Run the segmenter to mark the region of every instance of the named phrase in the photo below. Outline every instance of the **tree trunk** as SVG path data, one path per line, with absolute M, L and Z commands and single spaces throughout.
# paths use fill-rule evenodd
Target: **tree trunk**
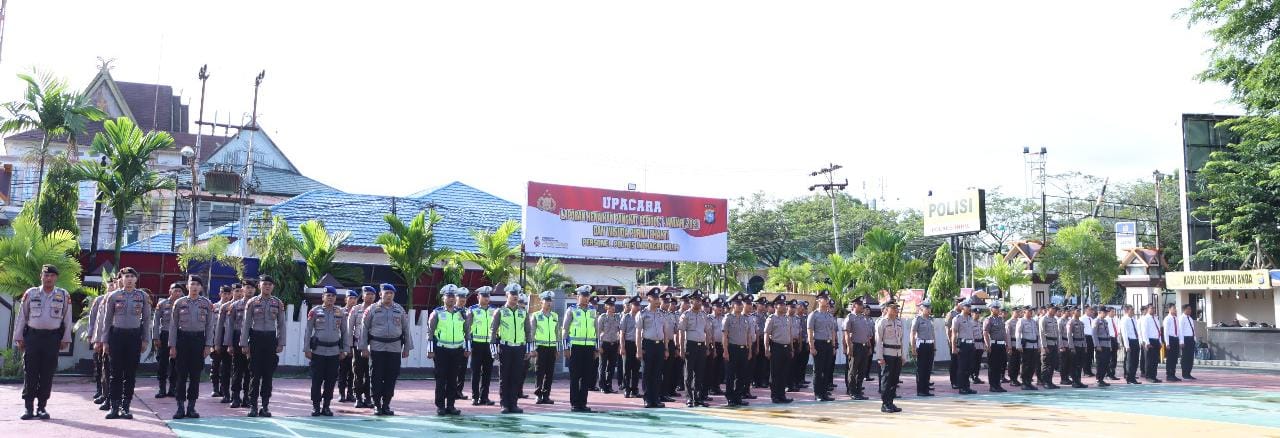
M 114 256 L 115 269 L 120 269 L 121 255 L 123 243 L 124 215 L 122 214 L 115 214 L 116 221 L 117 221 L 115 225 Z
M 46 158 L 48 154 L 48 148 L 50 140 L 47 133 L 45 133 L 42 138 L 41 147 L 39 151 L 39 166 L 37 184 L 37 191 L 35 196 L 37 220 L 39 215 L 39 208 L 40 196 L 42 192 L 42 186 L 45 170 Z

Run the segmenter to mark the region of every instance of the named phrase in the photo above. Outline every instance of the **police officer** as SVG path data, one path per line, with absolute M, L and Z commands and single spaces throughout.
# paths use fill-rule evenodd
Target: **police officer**
M 903 360 L 901 343 L 904 335 L 904 327 L 898 317 L 898 308 L 896 303 L 889 301 L 882 306 L 886 314 L 875 323 L 874 336 L 877 341 L 874 352 L 879 364 L 884 371 L 884 375 L 881 379 L 882 386 L 881 395 L 882 403 L 881 412 L 888 413 L 894 413 L 902 411 L 894 403 Z
M 477 297 L 477 304 L 470 306 L 466 312 L 470 329 L 471 350 L 472 392 L 471 397 L 473 405 L 491 406 L 495 404 L 489 397 L 494 358 L 497 347 L 491 341 L 491 337 L 493 316 L 496 310 L 491 308 L 490 299 L 493 288 L 489 286 L 484 286 L 474 290 Z
M 603 393 L 610 394 L 615 393 L 613 386 L 618 362 L 620 358 L 622 334 L 621 328 L 621 314 L 617 313 L 616 300 L 612 297 L 608 297 L 603 301 L 604 313 L 598 316 L 596 331 L 599 338 L 600 362 L 598 385 Z
M 745 313 L 747 298 L 739 294 L 731 298 L 732 313 L 724 317 L 722 321 L 722 331 L 720 335 L 727 360 L 727 365 L 725 395 L 728 407 L 746 406 L 750 404 L 744 399 L 752 382 L 753 348 L 756 338 L 756 326 L 753 318 Z
M 230 394 L 228 389 L 230 366 L 230 356 L 224 354 L 222 343 L 222 329 L 223 307 L 233 299 L 230 285 L 223 285 L 218 290 L 218 301 L 213 304 L 213 315 L 211 319 L 214 326 L 212 339 L 213 343 L 209 356 L 211 360 L 210 374 L 210 380 L 213 391 L 211 395 L 215 399 L 220 398 L 219 403 L 230 403 Z
M 981 384 L 985 383 L 979 377 L 982 361 L 984 354 L 988 350 L 984 340 L 984 331 L 983 329 L 986 318 L 982 318 L 981 312 L 975 308 L 971 313 L 974 344 L 974 355 L 969 370 L 972 384 Z M 976 306 L 984 304 L 981 299 L 974 298 L 973 305 Z
M 276 280 L 268 275 L 261 275 L 258 280 L 259 295 L 250 298 L 246 301 L 245 314 L 240 340 L 249 361 L 251 376 L 248 394 L 249 417 L 272 417 L 269 409 L 274 373 L 287 339 L 285 305 L 281 300 L 273 295 Z
M 402 359 L 407 358 L 413 347 L 413 339 L 409 332 L 409 316 L 403 307 L 393 301 L 397 290 L 392 284 L 382 283 L 379 288 L 381 292 L 381 300 L 365 307 L 361 322 L 360 345 L 361 355 L 371 360 L 370 378 L 370 391 L 375 410 L 374 415 L 383 416 L 395 415 L 389 404 L 393 397 L 396 383 L 400 372 Z
M 335 306 L 337 291 L 334 286 L 325 286 L 322 305 L 311 309 L 307 314 L 303 351 L 306 358 L 310 360 L 312 416 L 333 416 L 330 406 L 340 361 L 344 359 L 349 348 L 349 343 L 346 325 L 346 316 L 343 309 Z
M 999 301 L 991 303 L 988 307 L 992 313 L 983 322 L 983 341 L 989 354 L 988 363 L 988 383 L 990 387 L 990 391 L 998 393 L 1007 392 L 1002 385 L 1003 367 L 1007 364 L 1008 342 L 1006 327 L 1003 317 L 1003 309 Z
M 64 289 L 56 286 L 59 275 L 58 268 L 47 263 L 41 267 L 41 285 L 29 288 L 22 297 L 15 325 L 18 329 L 13 336 L 15 347 L 23 354 L 24 380 L 22 395 L 25 411 L 20 419 L 27 420 L 38 418 L 43 420 L 50 418 L 46 408 L 51 391 L 53 373 L 57 368 L 58 351 L 71 345 L 71 295 Z M 33 404 L 37 403 L 37 407 L 33 413 Z
M 437 408 L 437 415 L 460 415 L 460 411 L 454 406 L 457 394 L 453 385 L 457 382 L 458 362 L 465 361 L 470 352 L 470 346 L 468 340 L 469 325 L 465 311 L 457 306 L 459 287 L 448 283 L 441 289 L 444 305 L 436 307 L 431 314 L 428 321 L 427 342 L 427 356 L 434 361 L 435 391 L 435 404 Z
M 1021 306 L 1013 307 L 1010 317 L 1006 321 L 1005 325 L 1006 337 L 1009 341 L 1007 365 L 1006 369 L 1008 377 L 1005 381 L 1010 383 L 1015 386 L 1021 386 L 1019 376 L 1021 369 L 1021 355 L 1017 353 L 1017 346 L 1014 342 L 1017 335 L 1016 329 L 1018 322 L 1022 319 L 1023 311 Z
M 1023 390 L 1036 390 L 1037 388 L 1032 382 L 1032 376 L 1036 374 L 1039 367 L 1040 349 L 1039 327 L 1033 318 L 1034 312 L 1027 308 L 1015 326 L 1014 353 L 1020 355 L 1021 371 L 1019 380 Z
M 916 380 L 917 396 L 924 397 L 934 396 L 932 389 L 931 374 L 936 353 L 936 337 L 930 314 L 931 309 L 929 300 L 924 300 L 918 306 L 917 316 L 911 321 L 910 336 L 910 343 L 912 350 L 912 354 L 916 359 Z
M 1059 364 L 1059 357 L 1061 334 L 1059 330 L 1059 324 L 1055 315 L 1057 310 L 1049 307 L 1039 321 L 1038 328 L 1040 337 L 1041 359 L 1041 371 L 1038 380 L 1039 385 L 1048 389 L 1055 389 L 1060 388 L 1052 381 L 1055 366 Z
M 179 287 L 170 287 L 169 296 L 158 301 L 152 314 L 152 338 L 153 348 L 156 353 L 158 388 L 155 398 L 174 397 L 174 385 L 170 385 L 170 376 L 175 372 L 175 365 L 166 352 L 170 349 L 168 329 L 171 321 L 173 302 L 185 294 L 187 290 L 179 283 L 173 283 Z
M 696 291 L 691 297 L 691 308 L 681 314 L 677 326 L 677 343 L 680 347 L 677 353 L 684 358 L 685 368 L 686 406 L 691 407 L 700 406 L 709 408 L 709 404 L 704 401 L 702 391 L 705 387 L 706 360 L 708 355 L 708 340 L 712 338 L 713 334 L 708 315 L 702 310 L 702 295 Z
M 162 332 L 167 334 L 169 338 L 166 344 L 170 347 L 165 351 L 158 351 L 157 355 L 168 355 L 174 365 L 173 385 L 176 389 L 175 397 L 177 406 L 173 419 L 192 418 L 201 418 L 194 408 L 199 392 L 199 385 L 205 359 L 213 347 L 214 329 L 214 307 L 212 302 L 202 295 L 204 282 L 199 276 L 189 276 L 187 284 L 175 283 L 170 288 L 184 290 L 189 293 L 170 302 L 170 310 L 169 327 Z
M 662 401 L 665 389 L 661 377 L 661 370 L 664 365 L 667 352 L 666 343 L 667 338 L 665 321 L 660 309 L 662 300 L 656 287 L 647 292 L 646 296 L 649 301 L 649 307 L 641 311 L 637 319 L 636 330 L 637 353 L 643 364 L 643 396 L 645 403 L 644 408 L 661 408 L 666 406 Z
M 726 395 L 719 387 L 725 380 L 725 372 L 727 356 L 725 345 L 722 338 L 723 328 L 723 321 L 727 308 L 727 302 L 725 297 L 721 296 L 711 302 L 711 318 L 709 322 L 711 326 L 711 336 L 708 341 L 709 345 L 709 353 L 706 382 L 708 386 L 704 393 L 704 398 L 709 399 L 711 395 Z
M 846 318 L 844 328 L 846 361 L 848 366 L 847 372 L 848 376 L 846 380 L 848 394 L 854 400 L 868 400 L 864 393 L 864 384 L 867 368 L 863 365 L 871 359 L 873 345 L 871 343 L 874 332 L 874 322 L 863 314 L 864 304 L 860 299 L 853 299 L 852 304 L 853 310 Z
M 620 337 L 623 346 L 622 348 L 625 353 L 623 359 L 623 382 L 622 387 L 625 398 L 639 398 L 640 365 L 639 356 L 640 346 L 636 336 L 636 328 L 641 309 L 641 298 L 638 293 L 626 301 L 627 309 L 621 317 L 619 325 Z
M 362 287 L 361 302 L 353 306 L 348 316 L 348 330 L 352 338 L 352 355 L 353 390 L 356 401 L 355 408 L 373 408 L 370 386 L 370 356 L 361 353 L 364 335 L 363 318 L 365 312 L 378 302 L 378 291 L 374 287 L 366 285 Z
M 351 354 L 354 350 L 353 344 L 349 339 L 343 357 L 339 360 L 338 377 L 337 385 L 340 393 L 339 402 L 355 402 L 353 366 L 354 359 L 357 354 Z M 353 289 L 347 291 L 343 305 L 343 311 L 344 317 L 342 323 L 347 336 L 351 336 L 349 320 L 351 311 L 360 303 L 360 295 Z
M 667 349 L 667 354 L 663 370 L 663 382 L 666 386 L 662 401 L 667 402 L 675 402 L 674 397 L 679 396 L 678 387 L 683 386 L 682 377 L 683 372 L 676 342 L 676 334 L 679 315 L 681 310 L 678 306 L 678 299 L 670 293 L 664 293 L 664 300 L 663 313 L 665 328 L 668 337 L 666 341 Z
M 818 309 L 807 317 L 806 325 L 808 332 L 808 346 L 814 359 L 814 374 L 813 387 L 815 396 L 817 400 L 826 402 L 835 400 L 830 393 L 833 386 L 834 359 L 834 352 L 837 347 L 838 323 L 834 316 L 830 311 L 832 303 L 828 296 L 821 294 L 818 298 Z
M 105 419 L 132 419 L 130 405 L 133 398 L 137 364 L 145 347 L 150 341 L 151 331 L 147 324 L 151 317 L 150 295 L 136 288 L 137 272 L 134 268 L 126 267 L 119 270 L 120 281 L 120 289 L 112 292 L 104 303 L 103 320 L 98 327 L 95 342 L 101 344 L 104 352 L 110 356 L 111 367 L 108 400 L 110 412 Z
M 796 390 L 808 387 L 809 382 L 805 380 L 810 357 L 812 353 L 807 330 L 808 301 L 802 300 L 793 300 L 792 312 L 793 332 L 796 336 L 794 350 L 793 363 L 791 367 L 791 386 Z
M 961 313 L 952 319 L 951 334 L 951 340 L 953 360 L 958 361 L 957 368 L 957 383 L 960 395 L 977 394 L 970 387 L 969 376 L 971 372 L 970 368 L 973 362 L 974 348 L 974 328 L 977 324 L 971 317 L 973 303 L 970 299 L 961 304 Z
M 512 283 L 505 287 L 506 299 L 504 306 L 493 313 L 493 318 L 489 325 L 491 327 L 490 338 L 499 347 L 500 381 L 500 401 L 504 414 L 516 414 L 524 412 L 517 405 L 523 387 L 524 377 L 528 356 L 532 354 L 531 336 L 528 327 L 528 313 L 519 305 L 520 285 Z
M 554 376 L 554 368 L 562 346 L 561 337 L 558 330 L 559 326 L 559 316 L 552 310 L 554 291 L 545 291 L 540 294 L 541 302 L 541 309 L 530 316 L 529 323 L 534 334 L 534 340 L 536 347 L 535 375 L 536 383 L 535 395 L 537 399 L 536 404 L 555 404 L 550 398 L 550 392 Z
M 951 349 L 955 349 L 954 343 L 951 343 L 954 338 L 953 329 L 953 322 L 954 318 L 962 313 L 962 307 L 966 299 L 961 297 L 957 297 L 955 303 L 954 308 L 945 315 L 944 323 L 945 333 Z M 960 363 L 953 353 L 952 358 L 948 364 L 948 369 L 950 381 L 952 389 L 959 389 L 961 386 L 959 382 L 960 377 L 958 373 Z
M 1113 336 L 1113 330 L 1110 324 L 1110 318 L 1102 317 L 1098 317 L 1094 319 L 1094 325 L 1092 329 L 1094 343 L 1097 353 L 1097 367 L 1098 371 L 1096 374 L 1098 388 L 1110 386 L 1105 380 L 1107 376 L 1107 371 L 1113 366 L 1110 362 L 1112 356 Z
M 230 386 L 231 392 L 230 408 L 248 407 L 248 392 L 250 376 L 248 355 L 244 348 L 248 345 L 240 340 L 244 324 L 248 299 L 247 292 L 256 293 L 256 282 L 249 280 L 242 284 L 234 285 L 232 289 L 233 300 L 227 307 L 223 330 L 223 343 L 225 350 L 232 358 L 231 382 Z M 246 397 L 242 399 L 241 393 L 244 389 Z
M 599 341 L 596 322 L 598 316 L 595 309 L 589 305 L 592 289 L 590 285 L 582 285 L 575 290 L 577 297 L 577 307 L 566 311 L 561 331 L 561 339 L 568 339 L 569 345 L 565 352 L 565 358 L 568 363 L 570 383 L 570 402 L 573 412 L 589 413 L 593 411 L 587 406 L 588 398 L 588 390 L 593 381 L 593 360 L 599 353 L 597 347 Z
M 1080 309 L 1072 308 L 1069 312 L 1068 329 L 1065 336 L 1071 340 L 1071 346 L 1065 356 L 1070 359 L 1066 361 L 1069 365 L 1064 371 L 1069 377 L 1070 383 L 1073 388 L 1084 388 L 1088 386 L 1081 382 L 1082 370 L 1087 364 L 1087 357 L 1092 353 L 1088 351 L 1087 332 L 1085 322 L 1080 319 Z
M 109 409 L 109 405 L 106 403 L 109 383 L 109 356 L 102 351 L 101 344 L 92 342 L 102 322 L 107 294 L 117 289 L 117 280 L 111 278 L 104 287 L 107 292 L 99 295 L 92 302 L 89 318 L 88 336 L 90 342 L 94 344 L 93 350 L 95 391 L 93 403 L 99 405 L 101 410 Z
M 786 397 L 786 386 L 788 382 L 788 366 L 791 360 L 791 347 L 794 342 L 793 329 L 787 309 L 785 295 L 779 295 L 774 301 L 775 313 L 767 318 L 764 329 L 765 335 L 765 355 L 769 357 L 770 363 L 770 393 L 772 402 L 780 404 L 791 403 L 792 399 Z
M 754 312 L 752 314 L 753 321 L 756 325 L 755 333 L 757 334 L 756 344 L 754 350 L 755 363 L 753 369 L 755 388 L 769 388 L 769 359 L 765 357 L 764 352 L 764 325 L 768 317 L 773 314 L 772 304 L 766 297 L 760 296 L 756 298 L 753 308 Z M 752 395 L 748 393 L 747 399 L 755 399 Z

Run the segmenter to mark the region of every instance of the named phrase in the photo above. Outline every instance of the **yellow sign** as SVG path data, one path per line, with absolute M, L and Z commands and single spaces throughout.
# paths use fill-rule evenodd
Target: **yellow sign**
M 1172 272 L 1166 273 L 1166 285 L 1168 289 L 1177 290 L 1263 290 L 1272 288 L 1268 270 L 1256 270 L 1234 271 Z
M 927 205 L 924 210 L 923 222 L 924 226 L 923 236 L 942 236 L 968 234 L 980 232 L 986 228 L 985 201 L 985 190 L 978 189 L 969 191 L 959 196 L 929 196 Z

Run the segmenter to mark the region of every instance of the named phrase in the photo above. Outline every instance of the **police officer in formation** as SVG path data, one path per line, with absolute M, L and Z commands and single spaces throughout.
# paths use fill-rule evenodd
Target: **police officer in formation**
M 745 399 L 752 381 L 753 350 L 757 337 L 756 332 L 757 328 L 753 317 L 745 312 L 748 299 L 741 294 L 736 294 L 730 301 L 733 312 L 723 318 L 722 325 L 723 331 L 720 335 L 726 352 L 727 364 L 725 395 L 728 406 L 733 407 L 750 405 Z
M 370 391 L 375 411 L 373 415 L 384 416 L 395 415 L 390 406 L 401 367 L 401 361 L 408 356 L 413 347 L 413 339 L 409 332 L 409 316 L 403 307 L 393 301 L 397 290 L 392 284 L 380 284 L 381 300 L 365 308 L 361 324 L 360 343 L 361 355 L 370 359 L 371 363 L 370 374 L 371 378 Z
M 592 287 L 584 285 L 575 290 L 577 297 L 577 306 L 566 311 L 560 336 L 569 342 L 564 354 L 569 369 L 570 389 L 569 395 L 572 412 L 588 413 L 593 411 L 587 406 L 588 390 L 593 383 L 593 360 L 598 353 L 597 346 L 599 341 L 596 331 L 597 311 L 589 305 Z
M 305 342 L 303 348 L 304 356 L 310 360 L 312 416 L 333 416 L 330 406 L 338 374 L 339 362 L 345 358 L 350 348 L 345 309 L 335 306 L 337 294 L 336 287 L 326 285 L 322 300 L 322 305 L 309 309 L 306 318 Z
M 838 323 L 835 317 L 831 312 L 832 300 L 824 293 L 818 294 L 818 309 L 807 317 L 806 325 L 807 329 L 808 347 L 814 359 L 814 374 L 813 387 L 816 400 L 827 402 L 836 400 L 831 396 L 831 391 L 834 386 L 833 378 L 835 355 L 835 351 L 838 346 Z M 799 374 L 805 374 L 802 369 Z
M 912 350 L 912 354 L 916 359 L 916 380 L 917 396 L 924 397 L 935 396 L 932 392 L 933 385 L 931 378 L 936 352 L 936 337 L 932 319 L 930 315 L 931 309 L 929 299 L 919 303 L 917 314 L 910 324 L 909 344 Z
M 874 335 L 876 341 L 874 354 L 884 373 L 880 380 L 881 384 L 881 412 L 888 413 L 895 413 L 903 410 L 894 404 L 901 370 L 904 359 L 902 342 L 906 333 L 902 322 L 898 317 L 898 307 L 896 303 L 890 301 L 881 306 L 885 313 L 875 324 Z
M 766 340 L 764 354 L 769 358 L 770 368 L 770 394 L 772 402 L 780 404 L 790 403 L 795 400 L 786 397 L 786 388 L 789 376 L 788 372 L 794 340 L 793 329 L 788 312 L 785 295 L 779 295 L 774 301 L 775 313 L 766 319 L 764 330 Z
M 21 420 L 41 419 L 46 420 L 51 418 L 46 409 L 51 392 L 53 372 L 57 369 L 58 352 L 71 345 L 71 296 L 65 289 L 55 286 L 59 276 L 58 268 L 47 263 L 41 267 L 41 284 L 26 290 L 19 304 L 15 325 L 17 329 L 13 335 L 14 345 L 23 355 L 24 377 L 22 392 L 25 410 Z
M 622 386 L 624 398 L 640 398 L 640 391 L 641 363 L 639 353 L 641 346 L 637 336 L 637 326 L 642 308 L 642 297 L 637 294 L 627 300 L 627 307 L 620 319 L 619 327 L 621 340 L 625 354 L 623 356 L 623 382 Z
M 540 294 L 540 310 L 532 314 L 529 319 L 530 328 L 534 335 L 534 340 L 536 347 L 535 378 L 535 390 L 534 394 L 537 398 L 536 404 L 555 404 L 550 398 L 550 392 L 554 377 L 554 368 L 560 352 L 563 348 L 562 338 L 559 333 L 559 316 L 552 309 L 555 293 L 551 291 L 545 291 Z
M 773 315 L 772 302 L 763 296 L 759 296 L 754 302 L 752 315 L 753 320 L 756 324 L 756 332 L 757 336 L 756 343 L 754 350 L 755 354 L 755 361 L 753 369 L 754 383 L 753 387 L 758 388 L 769 388 L 769 377 L 770 373 L 769 360 L 764 353 L 765 340 L 764 325 L 768 317 Z M 748 391 L 747 399 L 755 399 Z
M 165 352 L 169 351 L 169 330 L 171 319 L 173 302 L 185 294 L 187 290 L 179 283 L 174 283 L 169 289 L 169 296 L 161 299 L 156 303 L 151 323 L 153 349 L 156 353 L 158 388 L 155 398 L 174 397 L 174 385 L 171 385 L 170 377 L 174 372 L 175 367 L 173 362 Z
M 224 308 L 230 308 L 226 312 L 223 330 L 223 344 L 227 353 L 232 357 L 231 388 L 231 397 L 230 408 L 248 407 L 248 391 L 251 374 L 249 370 L 249 355 L 245 348 L 249 345 L 241 341 L 249 296 L 248 293 L 256 293 L 256 282 L 247 279 L 243 284 L 233 285 L 233 301 Z M 245 395 L 242 399 L 242 389 Z
M 368 355 L 362 353 L 362 346 L 366 345 L 363 340 L 365 336 L 363 321 L 364 313 L 378 302 L 378 290 L 368 285 L 361 287 L 360 302 L 350 309 L 347 320 L 347 330 L 351 333 L 353 386 L 352 390 L 356 403 L 355 408 L 374 408 L 371 394 L 370 359 Z
M 353 367 L 356 354 L 352 354 L 355 344 L 348 338 L 347 348 L 339 362 L 338 374 L 339 402 L 355 402 L 354 377 Z M 360 303 L 360 294 L 354 290 L 348 290 L 343 303 L 343 311 L 346 316 L 342 323 L 349 338 L 352 334 L 349 323 L 351 311 Z
M 101 344 L 95 342 L 94 338 L 102 321 L 106 299 L 110 292 L 118 289 L 118 279 L 110 279 L 104 286 L 105 293 L 98 295 L 93 301 L 89 312 L 88 341 L 94 344 L 93 351 L 93 357 L 95 392 L 93 399 L 93 403 L 100 406 L 100 410 L 108 410 L 110 405 L 106 403 L 110 378 L 109 356 L 103 350 Z
M 972 301 L 967 300 L 961 303 L 961 313 L 952 318 L 951 333 L 952 354 L 957 364 L 956 382 L 961 395 L 976 394 L 970 387 L 970 382 L 969 378 L 974 360 L 974 344 L 976 340 L 974 336 L 977 331 L 978 323 L 972 319 Z
M 173 384 L 176 389 L 175 397 L 177 406 L 173 419 L 192 418 L 201 418 L 195 407 L 199 392 L 200 377 L 203 371 L 205 358 L 209 355 L 214 345 L 215 325 L 214 304 L 203 295 L 204 282 L 201 277 L 192 275 L 184 286 L 180 283 L 174 283 L 172 289 L 186 290 L 188 294 L 171 302 L 171 315 L 168 328 L 162 333 L 167 333 L 169 350 L 157 352 L 158 356 L 168 355 L 174 364 Z
M 461 411 L 455 408 L 456 394 L 454 387 L 457 381 L 458 363 L 466 360 L 470 353 L 470 345 L 468 341 L 469 324 L 465 311 L 457 306 L 458 296 L 464 290 L 452 284 L 448 284 L 441 288 L 444 305 L 436 307 L 429 316 L 426 345 L 428 358 L 434 360 L 435 392 L 435 403 L 438 415 L 460 415 Z
M 1018 348 L 1015 341 L 1017 338 L 1017 325 L 1022 318 L 1023 320 L 1024 310 L 1020 307 L 1014 307 L 1010 316 L 1005 323 L 1006 338 L 1009 342 L 1007 364 L 1006 371 L 1007 369 L 1008 382 L 1017 387 L 1021 386 L 1020 376 L 1021 370 L 1021 356 L 1018 352 Z
M 600 363 L 598 385 L 603 393 L 610 394 L 615 393 L 613 386 L 616 376 L 615 374 L 619 364 L 623 334 L 621 327 L 622 315 L 617 312 L 616 301 L 612 296 L 603 300 L 604 313 L 598 316 L 596 331 L 599 337 Z
M 999 302 L 993 302 L 987 306 L 992 313 L 982 321 L 983 343 L 989 353 L 988 368 L 988 383 L 991 392 L 1008 392 L 1002 387 L 1003 367 L 1007 364 L 1008 342 L 1005 322 L 1003 316 L 1003 310 Z
M 867 367 L 863 365 L 872 358 L 872 342 L 874 334 L 874 322 L 863 314 L 864 305 L 860 299 L 853 299 L 852 304 L 852 310 L 846 318 L 844 323 L 845 351 L 848 366 L 846 380 L 846 391 L 853 400 L 866 400 L 867 398 L 864 393 L 864 384 Z
M 793 362 L 790 369 L 790 390 L 797 391 L 807 387 L 809 383 L 805 379 L 806 372 L 811 354 L 807 325 L 808 301 L 793 299 L 789 302 L 791 309 L 791 317 L 795 339 L 793 349 Z
M 704 391 L 704 395 L 725 395 L 720 386 L 725 380 L 725 375 L 727 356 L 721 335 L 723 331 L 723 320 L 727 312 L 728 305 L 725 297 L 721 296 L 710 302 L 712 308 L 711 329 L 712 336 L 709 340 L 709 352 L 707 376 L 706 383 L 708 387 Z
M 691 407 L 699 406 L 708 407 L 706 396 L 701 392 L 706 388 L 705 377 L 708 352 L 708 341 L 714 336 L 710 317 L 702 308 L 702 295 L 696 292 L 690 296 L 691 307 L 679 316 L 676 334 L 679 354 L 683 359 L 686 366 L 685 370 L 686 406 Z
M 636 324 L 636 338 L 638 355 L 643 364 L 643 398 L 645 402 L 644 408 L 658 408 L 665 407 L 663 400 L 665 393 L 661 370 L 665 366 L 666 356 L 668 351 L 666 346 L 667 338 L 665 318 L 660 308 L 662 302 L 661 295 L 655 287 L 646 293 L 646 297 L 649 301 L 649 306 L 639 313 Z
M 283 301 L 273 295 L 276 280 L 266 274 L 257 279 L 258 295 L 250 298 L 246 301 L 245 314 L 240 340 L 248 359 L 251 376 L 247 396 L 249 410 L 248 417 L 272 417 L 269 407 L 275 370 L 279 361 L 279 356 L 287 342 L 285 306 Z
M 212 348 L 209 355 L 211 359 L 210 378 L 214 391 L 211 397 L 220 398 L 219 403 L 231 403 L 230 382 L 231 371 L 233 367 L 231 355 L 226 352 L 223 342 L 226 313 L 230 308 L 230 302 L 234 299 L 232 285 L 223 285 L 218 289 L 219 301 L 214 304 L 214 314 L 213 321 L 214 327 Z
M 1110 363 L 1112 357 L 1113 335 L 1112 327 L 1108 318 L 1103 317 L 1101 318 L 1094 318 L 1093 322 L 1092 333 L 1093 342 L 1097 352 L 1097 364 L 1096 381 L 1098 387 L 1106 387 L 1111 385 L 1106 382 L 1107 372 L 1114 365 Z
M 490 338 L 498 347 L 498 358 L 500 366 L 500 401 L 504 414 L 514 414 L 523 413 L 522 409 L 517 406 L 523 386 L 529 357 L 532 353 L 532 338 L 528 322 L 528 312 L 518 303 L 522 290 L 518 284 L 510 284 L 505 287 L 506 299 L 503 307 L 494 312 L 490 327 Z
M 495 404 L 490 398 L 490 385 L 497 346 L 491 340 L 492 324 L 496 310 L 491 308 L 490 301 L 493 288 L 489 286 L 483 286 L 475 290 L 478 302 L 467 309 L 468 324 L 470 333 L 471 349 L 470 363 L 472 374 L 472 404 L 478 406 L 490 406 Z
M 150 342 L 151 332 L 148 326 L 151 316 L 150 295 L 136 287 L 138 275 L 134 268 L 126 267 L 119 270 L 120 288 L 110 293 L 105 301 L 101 323 L 93 339 L 110 358 L 111 370 L 107 405 L 110 411 L 105 419 L 133 419 L 130 408 L 133 397 L 137 365 L 145 348 Z

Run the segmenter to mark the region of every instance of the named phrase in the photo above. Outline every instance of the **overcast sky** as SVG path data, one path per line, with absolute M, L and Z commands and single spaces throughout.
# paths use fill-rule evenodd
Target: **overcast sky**
M 1192 76 L 1204 67 L 1208 39 L 1171 16 L 1190 0 L 1043 2 L 681 1 L 287 2 L 79 1 L 9 0 L 0 70 L 0 100 L 15 100 L 23 89 L 14 74 L 36 68 L 49 70 L 83 88 L 96 72 L 96 57 L 114 58 L 116 80 L 173 85 L 197 111 L 200 64 L 210 65 L 206 119 L 234 114 L 235 123 L 251 108 L 253 75 L 266 68 L 260 103 L 260 123 L 305 174 L 345 191 L 401 196 L 456 179 L 520 203 L 528 180 L 621 189 L 633 181 L 644 191 L 733 198 L 761 190 L 783 198 L 802 194 L 817 180 L 807 174 L 831 162 L 842 164 L 855 195 L 880 195 L 882 180 L 888 207 L 914 207 L 926 191 L 1003 186 L 1007 192 L 1024 193 L 1022 146 L 1048 147 L 1050 174 L 1075 170 L 1119 179 L 1148 178 L 1152 170 L 1179 167 L 1181 112 L 1237 113 L 1224 87 L 1197 83 Z

